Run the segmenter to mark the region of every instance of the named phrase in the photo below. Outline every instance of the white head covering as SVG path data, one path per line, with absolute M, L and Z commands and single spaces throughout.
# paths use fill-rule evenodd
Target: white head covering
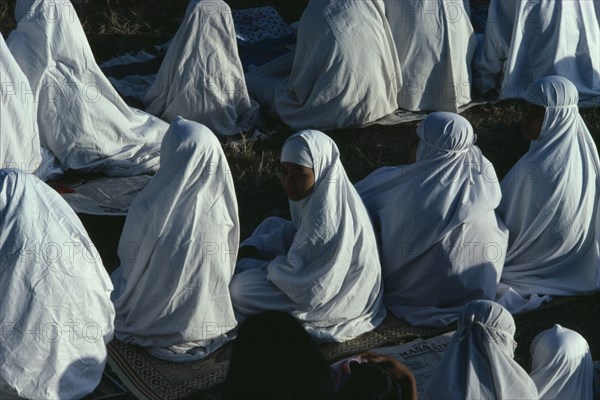
M 538 389 L 540 399 L 568 399 L 591 400 L 593 395 L 594 367 L 588 343 L 580 334 L 572 330 L 564 328 L 558 324 L 540 333 L 534 338 L 531 344 L 532 369 L 531 376 Z
M 501 280 L 524 297 L 534 294 L 565 295 L 584 294 L 600 288 L 600 254 L 598 238 L 600 223 L 598 212 L 600 163 L 596 147 L 584 122 L 579 115 L 577 104 L 578 99 L 577 88 L 564 77 L 551 76 L 532 83 L 526 96 L 529 102 L 546 108 L 541 134 L 538 139 L 532 141 L 529 150 L 508 173 L 501 183 L 503 196 L 498 212 L 503 219 L 510 232 L 509 247 Z
M 78 217 L 60 195 L 34 176 L 20 171 L 4 169 L 0 171 L 0 247 L 2 258 L 0 265 L 0 325 L 2 330 L 0 344 L 0 399 L 8 397 L 64 399 L 81 398 L 92 392 L 100 382 L 107 357 L 106 345 L 113 337 L 114 308 L 110 300 L 112 285 L 99 256 Z
M 0 84 L 0 104 L 1 108 L 0 123 L 0 168 L 14 168 L 33 173 L 40 167 L 41 159 L 41 151 L 36 116 L 36 109 L 29 82 L 10 52 L 2 36 L 0 34 L 0 76 L 2 80 Z
M 299 136 L 294 135 L 287 139 L 281 151 L 280 162 L 288 162 L 300 165 L 309 168 L 313 168 L 314 164 L 307 142 Z
M 248 94 L 243 69 L 239 58 L 232 15 L 229 6 L 223 0 L 191 0 L 183 20 L 168 49 L 155 81 L 145 96 L 146 111 L 171 122 L 178 116 L 199 122 L 205 125 L 215 133 L 221 135 L 237 134 L 250 129 L 255 121 L 259 105 L 251 100 Z
M 14 57 L 28 79 L 34 92 L 33 97 L 37 104 L 37 117 L 41 144 L 48 147 L 58 158 L 65 169 L 101 170 L 107 174 L 125 176 L 143 173 L 158 169 L 160 141 L 168 128 L 166 123 L 144 112 L 128 107 L 118 94 L 95 62 L 94 57 L 74 8 L 69 0 L 24 0 L 16 2 L 15 13 L 18 25 L 6 41 Z
M 474 144 L 475 136 L 469 122 L 459 115 L 446 112 L 431 113 L 419 126 L 417 132 L 421 140 L 417 150 L 417 163 L 405 166 L 381 168 L 356 185 L 380 235 L 380 244 L 385 290 L 385 303 L 396 316 L 404 318 L 412 324 L 444 325 L 455 320 L 458 310 L 470 299 L 494 297 L 504 258 L 507 236 L 494 215 L 494 210 L 499 203 L 501 195 L 497 177 L 492 165 Z
M 146 347 L 171 349 L 155 352 L 157 356 L 178 361 L 188 361 L 206 356 L 224 342 L 226 332 L 236 326 L 228 286 L 234 269 L 239 241 L 238 208 L 232 179 L 228 164 L 220 144 L 212 132 L 204 126 L 178 117 L 172 124 L 163 141 L 161 149 L 161 167 L 150 183 L 135 199 L 129 211 L 121 237 L 118 253 L 122 266 L 111 275 L 115 286 L 113 299 L 117 313 L 116 322 L 116 335 L 119 340 Z
M 381 270 L 375 236 L 366 210 L 354 188 L 350 182 L 341 163 L 338 148 L 328 136 L 318 131 L 303 131 L 293 135 L 307 144 L 314 167 L 315 183 L 312 194 L 298 206 L 294 219 L 297 230 L 287 256 L 277 257 L 267 265 L 268 280 L 294 301 L 299 311 L 295 315 L 304 322 L 319 321 L 322 329 L 311 333 L 323 339 L 345 340 L 370 330 L 377 326 L 385 316 L 382 300 Z
M 491 301 L 477 300 L 467 304 L 460 313 L 458 321 L 458 328 L 447 350 L 431 378 L 423 396 L 426 399 L 538 399 L 535 383 L 527 373 L 513 358 L 516 345 L 514 338 L 516 328 L 512 315 L 500 305 Z

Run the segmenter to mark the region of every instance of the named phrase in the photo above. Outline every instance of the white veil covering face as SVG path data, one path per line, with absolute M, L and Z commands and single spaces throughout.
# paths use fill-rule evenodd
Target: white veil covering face
M 524 97 L 530 83 L 549 75 L 561 75 L 573 82 L 580 94 L 580 99 L 597 102 L 600 98 L 600 26 L 595 6 L 596 1 L 516 0 L 491 0 L 483 42 L 478 46 L 474 59 L 475 86 L 484 93 L 498 86 L 497 79 L 501 79 L 501 98 Z
M 179 117 L 172 124 L 163 141 L 161 149 L 161 167 L 153 179 L 135 199 L 129 211 L 118 248 L 121 267 L 111 274 L 115 287 L 113 298 L 117 315 L 115 323 L 116 337 L 122 341 L 149 348 L 156 357 L 176 361 L 190 361 L 204 357 L 227 341 L 226 333 L 236 325 L 228 287 L 234 269 L 239 241 L 238 207 L 231 173 L 220 143 L 209 129 L 202 125 Z
M 587 341 L 579 333 L 556 324 L 553 327 L 538 334 L 531 343 L 532 368 L 531 377 L 537 386 L 540 399 L 568 399 L 593 400 L 594 366 Z
M 429 115 L 419 126 L 417 130 L 420 141 L 417 151 L 417 163 L 405 166 L 380 168 L 355 185 L 369 211 L 379 237 L 385 290 L 384 301 L 390 311 L 414 325 L 445 325 L 455 320 L 460 309 L 469 299 L 494 299 L 502 269 L 508 238 L 505 227 L 496 217 L 494 211 L 501 199 L 500 187 L 494 168 L 474 143 L 475 137 L 470 123 L 459 115 L 446 112 L 437 112 Z
M 2 36 L 0 34 L 0 95 L 1 99 L 0 106 L 0 168 L 15 168 L 34 174 L 40 166 L 42 161 L 40 143 L 35 114 L 36 110 L 28 80 L 11 54 Z
M 287 124 L 296 130 L 309 128 L 330 129 L 360 125 L 374 121 L 395 111 L 398 107 L 397 99 L 402 83 L 402 77 L 394 42 L 388 22 L 385 17 L 385 7 L 382 0 L 311 0 L 299 21 L 297 46 L 294 53 L 282 56 L 251 71 L 246 76 L 250 92 L 253 97 L 276 114 Z
M 0 398 L 16 396 L 22 398 L 81 398 L 92 392 L 100 382 L 107 357 L 106 345 L 113 337 L 114 309 L 109 297 L 113 287 L 98 254 L 77 216 L 59 194 L 35 177 L 18 170 L 0 170 L 0 252 L 2 256 L 0 267 L 0 320 L 2 332 L 0 343 Z
M 431 377 L 423 395 L 423 399 L 444 399 L 453 400 L 476 399 L 538 399 L 538 393 L 534 382 L 523 368 L 513 359 L 516 346 L 514 339 L 516 327 L 512 315 L 499 304 L 485 300 L 477 300 L 467 304 L 460 313 L 458 321 L 458 328 L 448 348 L 434 373 Z
M 313 192 L 305 199 L 290 203 L 294 226 L 281 219 L 276 222 L 294 231 L 292 241 L 281 247 L 287 248 L 270 261 L 261 266 L 235 274 L 232 284 L 232 295 L 236 310 L 248 314 L 273 309 L 289 312 L 300 320 L 312 336 L 322 340 L 342 341 L 351 339 L 378 326 L 386 316 L 382 301 L 381 269 L 375 236 L 366 210 L 359 196 L 349 180 L 341 163 L 339 151 L 333 140 L 320 131 L 301 131 L 287 140 L 282 151 L 285 155 L 288 142 L 297 147 L 299 137 L 308 147 L 315 180 Z M 281 237 L 281 230 L 273 229 L 273 219 L 266 219 L 272 231 Z M 282 240 L 264 235 L 263 242 Z
M 471 63 L 477 42 L 465 4 L 461 1 L 385 0 L 385 13 L 393 35 L 402 71 L 402 88 L 398 100 L 398 107 L 414 111 L 424 110 L 447 111 L 457 112 L 458 107 L 471 102 Z
M 532 141 L 529 150 L 508 173 L 501 183 L 503 196 L 498 212 L 510 231 L 509 246 L 501 281 L 523 297 L 539 294 L 546 295 L 577 295 L 596 291 L 600 286 L 600 246 L 598 238 L 600 231 L 600 217 L 598 212 L 600 164 L 595 144 L 584 122 L 579 114 L 577 88 L 564 77 L 550 76 L 531 83 L 527 96 L 527 102 L 546 108 L 542 129 L 538 139 Z
M 100 170 L 109 175 L 125 176 L 143 173 L 158 169 L 160 142 L 168 127 L 166 123 L 146 113 L 127 106 L 117 93 L 96 63 L 74 8 L 69 0 L 18 0 L 15 11 L 17 26 L 7 39 L 7 43 L 14 57 L 29 80 L 37 107 L 37 119 L 41 144 L 48 147 L 58 158 L 65 169 L 75 169 L 87 171 Z
M 244 73 L 238 53 L 233 20 L 229 6 L 223 0 L 191 0 L 182 23 L 171 43 L 154 83 L 145 96 L 146 111 L 170 122 L 178 116 L 199 122 L 205 125 L 215 133 L 221 135 L 233 135 L 251 129 L 257 116 L 258 104 L 251 100 L 247 91 Z

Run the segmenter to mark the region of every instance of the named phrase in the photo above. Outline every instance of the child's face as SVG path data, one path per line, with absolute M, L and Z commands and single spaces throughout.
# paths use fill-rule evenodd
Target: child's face
M 313 169 L 293 163 L 287 162 L 281 162 L 280 167 L 280 172 L 279 177 L 282 185 L 290 200 L 297 201 L 304 199 L 313 191 L 315 182 L 315 177 Z
M 530 140 L 534 140 L 538 139 L 542 129 L 544 120 L 545 112 L 545 108 L 537 105 L 526 103 L 526 109 L 522 119 L 522 132 L 525 139 Z

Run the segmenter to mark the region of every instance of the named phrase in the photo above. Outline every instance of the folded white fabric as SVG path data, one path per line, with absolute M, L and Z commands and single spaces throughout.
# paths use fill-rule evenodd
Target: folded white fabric
M 57 157 L 64 168 L 88 171 L 102 171 L 108 175 L 125 176 L 134 175 L 156 170 L 158 166 L 160 142 L 169 125 L 145 112 L 128 107 L 103 74 L 96 63 L 74 8 L 69 0 L 19 0 L 16 5 L 15 11 L 17 26 L 7 39 L 8 47 L 29 81 L 37 107 L 37 119 L 41 144 L 47 146 Z
M 7 47 L 4 39 L 0 34 L 0 95 L 1 99 L 0 108 L 0 168 L 15 168 L 34 174 L 40 167 L 42 159 L 36 115 L 36 106 L 27 77 L 23 73 Z
M 220 144 L 213 133 L 203 125 L 178 117 L 172 124 L 163 141 L 161 149 L 161 167 L 153 179 L 135 199 L 129 211 L 119 244 L 118 254 L 122 265 L 111 275 L 115 288 L 113 299 L 117 315 L 115 325 L 117 339 L 149 348 L 157 357 L 174 361 L 190 361 L 204 357 L 227 341 L 227 332 L 236 326 L 228 285 L 233 274 L 239 242 L 239 226 L 237 202 L 231 172 Z
M 556 324 L 551 328 L 540 333 L 534 338 L 531 344 L 532 369 L 531 376 L 537 387 L 540 399 L 570 399 L 593 400 L 594 366 L 587 341 L 579 333 Z
M 417 151 L 417 162 L 410 165 L 380 168 L 355 185 L 372 218 L 379 241 L 385 289 L 384 302 L 390 311 L 412 324 L 442 326 L 455 321 L 460 308 L 469 300 L 494 298 L 502 270 L 509 233 L 494 212 L 501 199 L 500 187 L 494 168 L 474 143 L 475 137 L 470 123 L 459 115 L 446 112 L 434 112 L 421 122 L 417 130 L 420 141 Z
M 0 398 L 15 396 L 36 399 L 68 399 L 81 398 L 93 391 L 100 382 L 107 357 L 106 345 L 113 337 L 114 308 L 110 300 L 112 285 L 99 256 L 78 217 L 60 195 L 34 176 L 20 171 L 0 169 L 0 252 L 2 259 L 0 266 Z
M 458 107 L 471 102 L 471 63 L 477 43 L 468 13 L 468 1 L 466 9 L 462 1 L 385 0 L 385 13 L 393 35 L 402 71 L 402 89 L 399 94 L 398 107 L 413 111 L 426 110 L 458 112 Z
M 386 316 L 382 301 L 381 270 L 375 236 L 366 210 L 354 188 L 350 182 L 341 163 L 338 147 L 327 135 L 317 131 L 303 131 L 293 136 L 284 146 L 283 154 L 289 154 L 285 149 L 288 143 L 301 139 L 309 149 L 315 176 L 314 191 L 304 199 L 290 203 L 293 223 L 277 218 L 268 218 L 243 245 L 254 245 L 272 260 L 260 262 L 244 262 L 248 268 L 236 274 L 230 287 L 236 313 L 243 319 L 252 314 L 271 309 L 293 313 L 304 325 L 310 334 L 319 339 L 339 341 L 351 339 L 378 326 Z
M 533 295 L 574 295 L 590 293 L 600 288 L 600 216 L 598 210 L 600 187 L 600 162 L 594 141 L 579 113 L 577 88 L 564 77 L 550 76 L 531 83 L 527 96 L 528 102 L 545 108 L 545 115 L 539 139 L 531 141 L 529 150 L 508 173 L 501 183 L 503 197 L 498 212 L 510 231 L 509 247 L 501 280 L 525 299 Z
M 474 85 L 484 93 L 496 87 L 500 89 L 501 98 L 525 97 L 529 83 L 549 75 L 561 75 L 573 82 L 579 92 L 580 100 L 600 101 L 600 29 L 596 1 L 514 0 L 491 0 L 483 42 L 478 46 L 474 59 Z
M 294 54 L 285 55 L 247 73 L 246 77 L 252 97 L 278 115 L 287 124 L 296 130 L 309 128 L 328 129 L 360 125 L 374 121 L 395 111 L 398 107 L 397 99 L 402 81 L 401 71 L 389 25 L 386 19 L 383 0 L 311 0 L 304 12 L 299 23 L 297 46 Z
M 236 36 L 231 11 L 228 5 L 222 0 L 192 0 L 188 6 L 185 16 L 175 36 L 170 44 L 155 81 L 146 94 L 144 100 L 148 112 L 171 122 L 178 116 L 199 122 L 205 125 L 215 133 L 221 135 L 232 135 L 249 130 L 256 121 L 258 104 L 249 98 L 243 70 L 237 49 Z
M 466 305 L 460 313 L 457 330 L 448 348 L 434 373 L 431 377 L 423 395 L 423 399 L 445 399 L 449 400 L 480 399 L 538 399 L 538 393 L 534 382 L 523 368 L 513 359 L 516 346 L 514 336 L 516 328 L 512 315 L 499 304 L 485 300 L 476 300 Z

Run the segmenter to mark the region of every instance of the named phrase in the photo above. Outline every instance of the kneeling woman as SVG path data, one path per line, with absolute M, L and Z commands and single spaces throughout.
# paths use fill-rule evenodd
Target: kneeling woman
M 290 200 L 291 221 L 275 218 L 266 219 L 242 245 L 236 271 L 230 287 L 234 307 L 239 320 L 268 309 L 290 312 L 303 323 L 309 333 L 318 339 L 340 341 L 351 339 L 376 327 L 386 317 L 382 303 L 381 271 L 375 237 L 366 209 L 349 180 L 341 163 L 337 147 L 331 139 L 319 131 L 303 131 L 293 136 L 284 144 L 281 155 L 282 169 L 281 180 Z
M 135 199 L 128 214 L 118 248 L 121 265 L 111 276 L 115 286 L 113 297 L 116 311 L 115 334 L 119 340 L 145 347 L 156 357 L 172 361 L 190 361 L 203 358 L 229 340 L 227 332 L 236 325 L 228 287 L 234 269 L 239 235 L 237 203 L 229 167 L 220 144 L 212 132 L 203 125 L 178 117 L 171 125 L 161 145 L 161 167 L 150 183 Z

